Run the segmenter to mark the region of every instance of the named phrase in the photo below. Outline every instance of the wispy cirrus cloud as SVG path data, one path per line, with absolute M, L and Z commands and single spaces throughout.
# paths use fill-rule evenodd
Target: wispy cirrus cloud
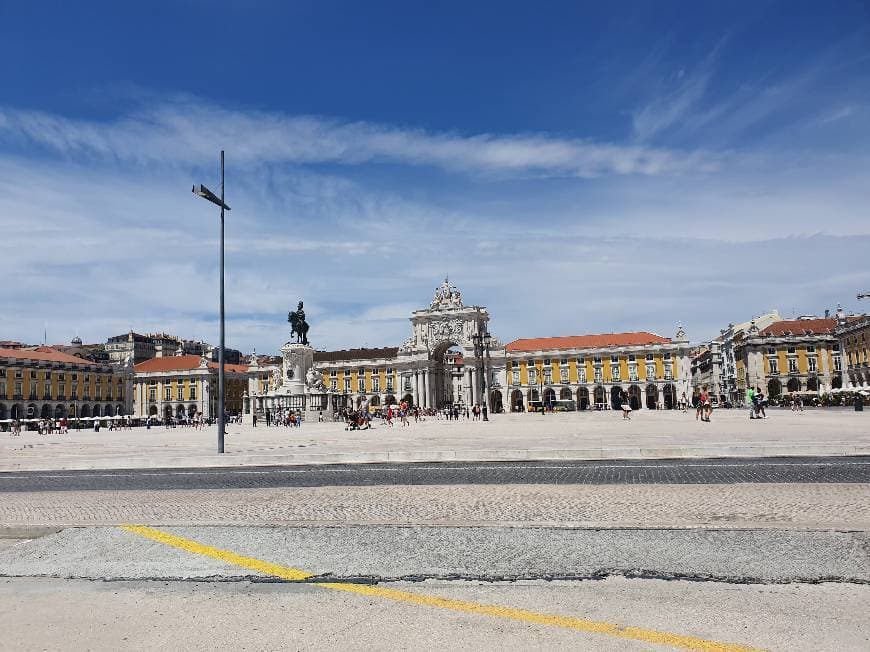
M 335 119 L 257 111 L 236 111 L 188 100 L 158 104 L 108 122 L 77 120 L 44 112 L 0 107 L 0 137 L 34 144 L 67 155 L 117 159 L 128 161 L 196 164 L 213 156 L 216 142 L 232 152 L 235 161 L 258 163 L 333 163 L 353 165 L 375 162 L 384 162 L 437 167 L 452 171 L 570 177 L 597 177 L 607 175 L 657 175 L 716 169 L 717 159 L 709 153 L 561 138 L 543 134 L 478 134 L 436 133 L 363 122 L 346 122 Z

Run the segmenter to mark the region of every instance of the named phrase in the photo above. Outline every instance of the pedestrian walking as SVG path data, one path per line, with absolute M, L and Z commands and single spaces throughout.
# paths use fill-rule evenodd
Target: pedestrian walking
M 623 420 L 631 420 L 630 414 L 632 410 L 628 396 L 626 392 L 622 390 L 621 397 L 621 407 L 623 415 Z

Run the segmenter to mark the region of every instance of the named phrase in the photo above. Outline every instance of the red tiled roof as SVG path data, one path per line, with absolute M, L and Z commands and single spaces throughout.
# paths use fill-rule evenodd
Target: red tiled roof
M 398 351 L 398 347 L 384 347 L 382 348 L 361 348 L 345 350 L 331 351 L 315 351 L 314 356 L 314 362 L 352 361 L 350 360 L 388 359 L 396 357 Z
M 245 364 L 233 364 L 225 363 L 225 371 L 229 372 L 238 373 L 247 373 L 249 365 Z M 208 365 L 210 368 L 217 369 L 219 364 L 215 362 L 209 362 Z
M 649 332 L 630 332 L 628 333 L 617 333 L 519 339 L 507 344 L 506 351 L 517 352 L 560 349 L 589 348 L 596 348 L 616 346 L 627 346 L 669 343 L 671 340 Z
M 835 318 L 821 318 L 815 319 L 785 320 L 772 323 L 767 327 L 760 331 L 760 335 L 781 336 L 786 335 L 790 333 L 794 335 L 815 334 L 832 334 L 836 326 L 837 322 Z
M 35 349 L 0 349 L 0 358 L 10 358 L 41 361 L 46 361 L 91 366 L 99 366 L 97 363 L 81 358 L 63 353 L 49 347 L 38 347 Z
M 154 358 L 145 361 L 135 365 L 134 372 L 161 372 L 191 370 L 199 368 L 201 357 L 197 355 L 184 355 L 180 356 L 174 356 Z
M 134 372 L 157 372 L 180 371 L 187 371 L 196 369 L 200 367 L 201 356 L 195 355 L 183 355 L 179 356 L 174 356 L 154 358 L 150 359 L 138 364 L 134 368 Z M 227 372 L 238 373 L 246 373 L 248 370 L 248 365 L 244 364 L 233 364 L 225 363 L 225 369 Z M 218 369 L 218 363 L 210 361 L 206 365 L 211 369 Z

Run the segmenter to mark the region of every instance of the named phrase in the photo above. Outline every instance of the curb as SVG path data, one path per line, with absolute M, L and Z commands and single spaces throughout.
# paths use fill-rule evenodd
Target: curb
M 870 445 L 820 445 L 794 446 L 676 447 L 636 448 L 632 447 L 575 449 L 498 449 L 411 451 L 390 451 L 318 454 L 312 453 L 269 455 L 247 455 L 233 456 L 233 452 L 217 455 L 155 458 L 141 457 L 103 458 L 62 461 L 58 464 L 47 464 L 38 460 L 23 461 L 17 464 L 10 461 L 0 464 L 0 472 L 39 471 L 193 468 L 349 464 L 396 463 L 575 461 L 736 458 L 795 457 L 837 457 L 870 456 Z

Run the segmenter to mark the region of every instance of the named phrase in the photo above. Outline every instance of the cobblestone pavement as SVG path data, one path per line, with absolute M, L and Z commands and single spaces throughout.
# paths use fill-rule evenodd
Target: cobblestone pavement
M 637 411 L 629 422 L 613 411 L 541 415 L 529 414 L 495 415 L 490 422 L 426 420 L 404 428 L 397 425 L 390 428 L 376 422 L 375 429 L 349 432 L 336 423 L 306 423 L 302 428 L 272 428 L 231 425 L 228 430 L 226 455 L 215 454 L 216 431 L 213 427 L 199 431 L 188 428 L 140 428 L 130 431 L 73 431 L 63 436 L 26 433 L 19 437 L 0 435 L 0 470 L 172 467 L 343 462 L 477 460 L 659 458 L 678 457 L 870 454 L 870 412 L 857 413 L 835 408 L 799 413 L 775 409 L 767 420 L 750 421 L 743 410 L 718 410 L 709 424 L 677 411 Z
M 316 465 L 284 467 L 202 468 L 151 470 L 116 470 L 0 473 L 0 492 L 92 490 L 141 490 L 339 486 L 487 484 L 723 484 L 748 483 L 870 483 L 870 458 L 862 457 L 835 458 L 772 458 L 590 462 L 582 461 L 507 463 L 457 463 Z
M 382 524 L 555 526 L 562 527 L 657 527 L 822 528 L 870 530 L 870 484 L 737 484 L 729 485 L 484 485 L 333 487 L 140 491 L 89 491 L 6 493 L 0 497 L 0 527 L 107 525 L 131 523 L 194 525 L 223 524 L 239 525 Z

